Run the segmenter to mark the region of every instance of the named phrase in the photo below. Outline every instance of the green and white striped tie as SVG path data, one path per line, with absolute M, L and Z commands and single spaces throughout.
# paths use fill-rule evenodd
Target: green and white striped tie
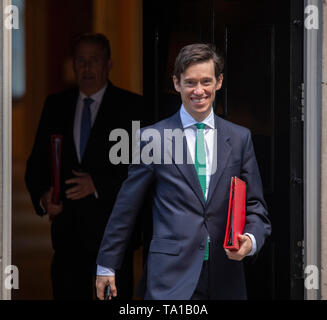
M 205 147 L 204 132 L 205 124 L 201 123 L 197 123 L 196 125 L 197 129 L 197 134 L 195 146 L 195 167 L 198 177 L 203 193 L 205 201 L 206 201 L 206 156 Z M 209 236 L 207 239 L 205 255 L 204 256 L 204 261 L 208 260 L 209 256 Z

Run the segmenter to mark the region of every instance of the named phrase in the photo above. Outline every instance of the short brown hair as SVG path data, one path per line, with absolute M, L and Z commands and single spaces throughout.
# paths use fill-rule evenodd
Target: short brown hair
M 111 55 L 111 50 L 110 43 L 106 36 L 102 34 L 98 33 L 94 34 L 90 33 L 86 33 L 86 34 L 79 35 L 78 37 L 74 39 L 72 49 L 74 59 L 76 55 L 76 51 L 78 47 L 81 43 L 89 43 L 96 44 L 103 48 L 105 54 L 105 58 L 110 61 Z
M 217 80 L 218 80 L 221 73 L 224 67 L 224 61 L 223 57 L 219 54 L 217 54 L 214 46 L 209 44 L 203 44 L 199 43 L 197 44 L 193 44 L 185 46 L 181 49 L 175 61 L 174 74 L 180 82 L 180 77 L 186 70 L 191 64 L 196 63 L 204 62 L 209 60 L 213 60 L 215 69 L 215 76 Z

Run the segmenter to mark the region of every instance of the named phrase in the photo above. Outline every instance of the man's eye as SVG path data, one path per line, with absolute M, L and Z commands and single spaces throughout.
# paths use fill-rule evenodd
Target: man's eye
M 185 84 L 189 86 L 194 86 L 195 84 L 195 82 L 193 81 L 186 81 Z
M 206 79 L 202 82 L 205 84 L 207 84 L 207 85 L 212 83 L 211 79 Z

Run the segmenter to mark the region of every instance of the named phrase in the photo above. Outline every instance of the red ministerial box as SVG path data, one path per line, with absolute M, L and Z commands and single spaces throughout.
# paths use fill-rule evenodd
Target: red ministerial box
M 246 183 L 237 177 L 232 177 L 231 182 L 229 203 L 228 216 L 224 244 L 224 248 L 231 250 L 239 250 L 239 243 L 238 236 L 243 233 L 245 223 L 246 207 Z

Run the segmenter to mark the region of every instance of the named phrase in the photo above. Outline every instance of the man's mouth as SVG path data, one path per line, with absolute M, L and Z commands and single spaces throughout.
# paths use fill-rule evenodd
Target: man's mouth
M 94 80 L 94 77 L 90 75 L 83 75 L 82 79 L 83 77 L 83 80 Z
M 205 102 L 207 99 L 207 97 L 204 97 L 200 98 L 192 98 L 192 101 L 197 104 L 201 104 Z

